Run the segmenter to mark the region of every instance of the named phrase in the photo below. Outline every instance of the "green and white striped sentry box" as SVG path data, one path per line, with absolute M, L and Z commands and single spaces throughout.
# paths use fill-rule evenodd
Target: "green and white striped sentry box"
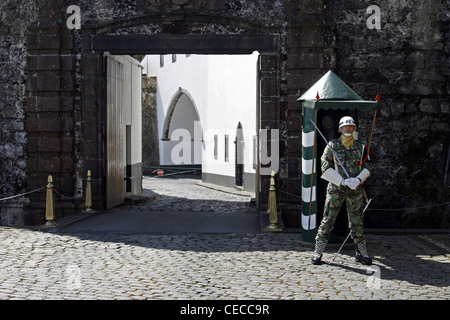
M 302 210 L 301 214 L 302 240 L 306 242 L 314 242 L 314 241 L 320 221 L 316 220 L 317 208 L 317 201 L 325 201 L 325 199 L 317 199 L 316 192 L 318 167 L 321 163 L 317 161 L 318 155 L 318 151 L 316 148 L 318 134 L 315 132 L 315 128 L 311 121 L 317 122 L 317 112 L 322 109 L 327 110 L 331 109 L 334 110 L 375 110 L 374 121 L 379 107 L 379 102 L 363 100 L 347 85 L 330 70 L 325 75 L 301 96 L 297 101 L 302 101 L 302 196 Z

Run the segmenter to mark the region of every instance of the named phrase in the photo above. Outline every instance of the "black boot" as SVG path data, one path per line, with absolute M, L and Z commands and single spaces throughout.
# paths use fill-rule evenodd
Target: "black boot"
M 372 261 L 369 256 L 366 249 L 366 243 L 364 242 L 362 243 L 357 243 L 356 246 L 356 253 L 355 260 L 360 263 L 364 265 L 372 265 Z
M 322 252 L 324 251 L 326 244 L 319 240 L 316 240 L 315 246 L 315 250 L 311 259 L 312 263 L 312 264 L 316 265 L 321 264 Z

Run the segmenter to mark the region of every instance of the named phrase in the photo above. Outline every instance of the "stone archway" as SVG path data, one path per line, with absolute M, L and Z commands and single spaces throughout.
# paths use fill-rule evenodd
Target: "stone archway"
M 182 53 L 221 54 L 250 54 L 257 50 L 260 54 L 259 69 L 259 107 L 257 111 L 258 124 L 257 131 L 268 126 L 275 130 L 279 128 L 280 89 L 281 85 L 280 75 L 281 71 L 280 58 L 280 33 L 275 30 L 271 33 L 267 32 L 266 27 L 261 27 L 260 33 L 256 33 L 257 28 L 253 23 L 250 28 L 252 33 L 216 35 L 206 34 L 187 34 L 183 35 L 171 34 L 142 35 L 138 34 L 112 34 L 111 29 L 108 35 L 90 34 L 83 35 L 84 40 L 88 45 L 89 50 L 84 51 L 82 60 L 90 58 L 90 60 L 100 62 L 96 57 L 104 52 L 109 52 L 113 54 L 159 54 Z M 260 175 L 257 169 L 256 181 L 255 185 L 257 206 L 261 208 L 266 207 L 268 195 L 269 176 Z M 98 74 L 95 79 L 99 89 L 103 80 Z M 169 132 L 166 125 L 164 133 L 166 139 Z M 101 97 L 104 95 L 98 92 L 97 96 Z M 241 26 L 246 24 L 241 22 Z
M 201 120 L 194 100 L 187 90 L 180 88 L 173 97 L 166 115 L 163 130 L 162 139 L 162 152 L 161 165 L 202 165 L 202 131 Z M 184 155 L 180 160 L 173 159 L 173 154 L 179 151 L 188 152 L 188 156 Z M 180 143 L 178 139 L 180 134 L 189 141 L 182 141 L 183 146 L 182 150 L 175 150 Z M 179 158 L 178 153 L 175 157 Z

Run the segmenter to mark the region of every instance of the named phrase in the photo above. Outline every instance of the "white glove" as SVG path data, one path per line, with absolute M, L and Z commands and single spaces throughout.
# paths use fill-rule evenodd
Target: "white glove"
M 360 184 L 360 180 L 357 178 L 347 178 L 349 179 L 345 179 L 345 185 L 349 187 L 350 189 L 355 190 L 359 185 Z
M 361 182 L 362 183 L 370 176 L 370 172 L 366 169 L 363 169 L 359 175 L 357 177 Z

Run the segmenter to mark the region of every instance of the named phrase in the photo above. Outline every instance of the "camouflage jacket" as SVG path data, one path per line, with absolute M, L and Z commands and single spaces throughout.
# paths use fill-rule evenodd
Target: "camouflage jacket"
M 346 180 L 347 176 L 339 163 L 335 158 L 334 155 L 329 146 L 332 148 L 347 171 L 350 177 L 357 177 L 364 168 L 371 172 L 372 168 L 368 158 L 362 165 L 358 165 L 367 157 L 367 147 L 360 142 L 356 140 L 347 149 L 342 142 L 340 137 L 329 142 L 329 145 L 325 149 L 321 159 L 321 168 L 323 173 L 329 168 L 333 168 Z M 329 187 L 341 189 L 350 189 L 343 186 L 338 187 L 330 183 Z M 360 185 L 357 190 L 361 188 Z

